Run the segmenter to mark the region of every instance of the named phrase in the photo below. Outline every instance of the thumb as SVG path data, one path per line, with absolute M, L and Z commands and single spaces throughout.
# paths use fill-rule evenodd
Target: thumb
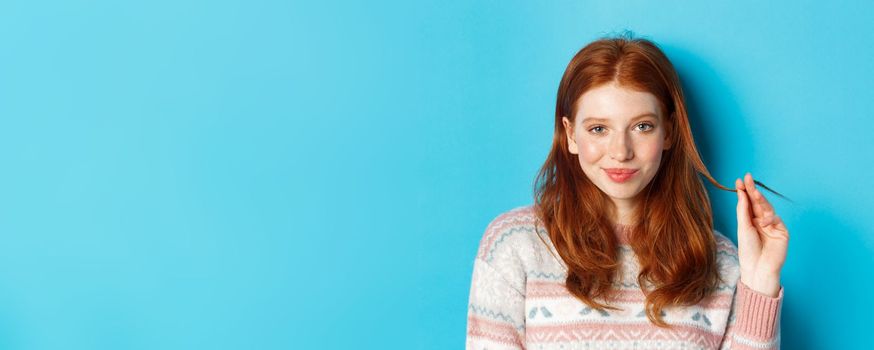
M 744 227 L 748 227 L 753 226 L 750 217 L 749 205 L 749 200 L 744 188 L 743 184 L 740 179 L 736 179 L 735 185 L 737 192 L 738 199 L 737 210 L 737 223 L 739 228 Z

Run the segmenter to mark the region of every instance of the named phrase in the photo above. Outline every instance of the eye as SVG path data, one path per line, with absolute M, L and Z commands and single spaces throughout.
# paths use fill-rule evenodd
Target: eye
M 599 129 L 603 129 L 603 127 L 601 126 L 596 126 L 589 129 L 590 133 L 591 132 L 594 130 Z M 596 134 L 600 134 L 602 132 L 593 132 Z
M 642 131 L 648 131 L 655 127 L 652 124 L 648 123 L 640 123 L 642 124 L 638 124 L 638 126 L 648 126 L 649 128 L 645 130 Z

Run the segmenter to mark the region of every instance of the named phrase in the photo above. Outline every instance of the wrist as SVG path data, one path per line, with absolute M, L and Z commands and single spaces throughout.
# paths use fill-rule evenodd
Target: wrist
M 761 294 L 771 297 L 777 297 L 779 293 L 781 285 L 780 284 L 780 275 L 778 274 L 756 275 L 745 278 L 744 274 L 741 274 L 741 282 L 745 284 L 750 289 Z

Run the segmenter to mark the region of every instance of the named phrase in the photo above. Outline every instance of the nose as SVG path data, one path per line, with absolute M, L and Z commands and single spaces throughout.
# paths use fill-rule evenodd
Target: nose
M 619 161 L 625 161 L 634 157 L 632 144 L 630 139 L 626 133 L 616 133 L 614 137 L 610 140 L 609 149 L 609 153 L 612 159 Z

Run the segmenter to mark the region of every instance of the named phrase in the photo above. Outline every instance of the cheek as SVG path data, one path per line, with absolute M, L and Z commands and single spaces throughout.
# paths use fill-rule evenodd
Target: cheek
M 637 156 L 643 159 L 650 160 L 654 160 L 660 158 L 663 152 L 663 143 L 656 141 L 654 142 L 649 142 L 641 143 L 637 148 L 636 152 Z
M 597 142 L 593 142 L 590 140 L 581 140 L 578 142 L 579 148 L 581 161 L 588 163 L 594 163 L 601 159 L 605 153 L 606 148 L 602 145 Z

